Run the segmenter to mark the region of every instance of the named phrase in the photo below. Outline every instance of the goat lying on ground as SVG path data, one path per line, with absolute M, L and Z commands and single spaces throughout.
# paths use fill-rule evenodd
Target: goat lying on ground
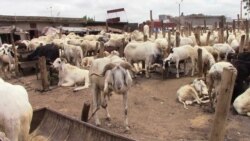
M 87 70 L 81 69 L 75 66 L 73 66 L 67 63 L 66 62 L 64 59 L 58 58 L 53 62 L 53 67 L 57 69 L 58 69 L 59 73 L 59 79 L 58 86 L 73 86 L 77 83 L 85 82 L 83 87 L 78 87 L 73 90 L 76 91 L 90 87 L 89 86 L 89 71 Z
M 188 110 L 187 105 L 190 105 L 196 102 L 199 104 L 203 103 L 207 103 L 208 101 L 201 100 L 208 97 L 208 91 L 207 87 L 204 82 L 203 80 L 199 79 L 195 79 L 191 84 L 185 85 L 183 86 L 177 90 L 177 97 L 179 101 L 180 102 L 184 104 L 184 108 Z
M 233 105 L 235 109 L 238 113 L 238 114 L 250 116 L 250 88 L 248 88 L 245 92 L 236 98 L 233 104 Z
M 102 107 L 106 109 L 107 118 L 110 119 L 110 115 L 108 111 L 107 104 L 107 99 L 111 94 L 111 92 L 114 92 L 123 96 L 123 100 L 125 119 L 125 124 L 126 130 L 129 130 L 128 123 L 128 119 L 127 115 L 128 111 L 128 102 L 127 104 L 128 96 L 128 91 L 132 84 L 132 79 L 130 75 L 129 70 L 132 70 L 132 66 L 117 55 L 112 55 L 107 57 L 95 59 L 90 69 L 90 75 L 91 83 L 93 98 L 93 109 L 95 113 L 95 122 L 99 127 L 100 123 L 97 111 L 100 107 L 102 104 Z

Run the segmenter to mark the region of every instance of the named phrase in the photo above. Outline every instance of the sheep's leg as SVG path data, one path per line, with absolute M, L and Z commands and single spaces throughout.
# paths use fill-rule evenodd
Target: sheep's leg
M 109 113 L 108 106 L 107 104 L 105 108 L 107 119 L 108 120 L 110 121 L 111 119 L 111 117 Z M 104 96 L 104 100 L 106 101 L 106 104 L 108 100 L 108 96 Z
M 185 109 L 188 109 L 185 102 L 181 101 L 179 102 L 183 103 Z
M 128 121 L 128 115 L 127 117 L 128 111 L 128 100 L 127 93 L 126 91 L 123 95 L 123 103 L 124 107 L 125 121 L 125 127 L 127 131 L 129 130 Z
M 99 91 L 95 84 L 92 86 L 93 100 L 93 114 L 95 111 L 94 119 L 95 117 L 95 124 L 98 126 L 100 126 L 100 121 L 98 115 L 98 111 L 96 110 L 100 109 L 101 100 L 100 93 L 101 95 L 100 90 Z
M 66 83 L 62 83 L 61 86 L 66 87 L 73 86 L 75 83 L 72 81 L 67 81 Z
M 179 60 L 177 60 L 176 63 L 176 78 L 179 78 Z

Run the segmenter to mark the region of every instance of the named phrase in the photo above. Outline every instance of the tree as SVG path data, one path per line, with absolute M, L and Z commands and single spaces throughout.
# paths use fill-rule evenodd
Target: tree
M 83 19 L 87 21 L 88 22 L 92 22 L 96 20 L 93 18 L 91 18 L 86 15 L 82 17 L 84 18 Z

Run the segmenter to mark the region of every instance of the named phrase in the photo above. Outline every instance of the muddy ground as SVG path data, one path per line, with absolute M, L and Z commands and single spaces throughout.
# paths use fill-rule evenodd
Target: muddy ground
M 160 75 L 153 75 L 151 79 L 140 78 L 136 78 L 132 87 L 129 93 L 129 123 L 131 130 L 128 132 L 124 132 L 123 119 L 124 119 L 122 101 L 122 96 L 118 95 L 113 95 L 109 103 L 109 107 L 111 116 L 111 125 L 108 124 L 109 122 L 105 120 L 105 112 L 102 108 L 100 111 L 101 127 L 134 139 L 142 141 L 174 141 L 172 140 L 182 141 L 207 140 L 211 129 L 214 115 L 205 111 L 203 106 L 195 105 L 187 107 L 190 109 L 184 109 L 182 104 L 178 103 L 176 97 L 176 92 L 179 87 L 192 81 L 195 78 L 185 77 L 178 79 L 170 79 L 162 80 Z M 72 87 L 63 88 L 59 87 L 45 93 L 41 93 L 35 90 L 35 89 L 40 87 L 40 81 L 36 80 L 36 76 L 28 76 L 17 79 L 13 79 L 9 81 L 13 83 L 24 85 L 27 90 L 28 90 L 30 101 L 34 109 L 45 107 L 48 107 L 64 114 L 80 119 L 83 104 L 86 100 L 92 102 L 91 90 L 89 89 L 84 90 L 74 93 Z M 226 140 L 235 141 L 250 141 L 250 117 L 235 115 L 231 110 L 227 122 Z M 94 124 L 93 117 L 89 123 Z

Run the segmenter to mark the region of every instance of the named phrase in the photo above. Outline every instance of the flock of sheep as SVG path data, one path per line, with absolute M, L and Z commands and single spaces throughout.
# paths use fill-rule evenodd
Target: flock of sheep
M 128 104 L 127 102 L 129 89 L 131 88 L 133 79 L 141 72 L 145 72 L 146 78 L 151 78 L 150 71 L 155 67 L 159 67 L 164 70 L 171 67 L 174 62 L 177 72 L 175 77 L 179 78 L 180 61 L 187 60 L 191 60 L 191 76 L 194 76 L 197 71 L 198 49 L 202 49 L 202 63 L 204 70 L 204 78 L 195 78 L 192 83 L 181 87 L 177 91 L 177 99 L 183 104 L 185 109 L 189 105 L 196 103 L 200 104 L 209 102 L 207 85 L 211 85 L 213 80 L 213 90 L 215 97 L 219 92 L 223 68 L 233 69 L 235 73 L 238 73 L 236 84 L 245 83 L 250 71 L 247 69 L 247 77 L 241 78 L 245 66 L 238 66 L 230 62 L 231 54 L 235 54 L 240 44 L 240 37 L 245 34 L 242 30 L 235 33 L 230 33 L 225 43 L 218 43 L 218 31 L 212 31 L 207 46 L 207 32 L 200 36 L 200 46 L 197 45 L 197 41 L 194 34 L 190 36 L 180 36 L 180 44 L 177 48 L 175 35 L 171 35 L 169 43 L 166 36 L 164 39 L 159 33 L 157 40 L 153 37 L 144 41 L 145 36 L 149 37 L 149 26 L 145 25 L 142 32 L 136 30 L 130 33 L 117 34 L 102 32 L 97 35 L 85 35 L 83 38 L 73 33 L 66 35 L 53 34 L 32 39 L 31 41 L 26 40 L 19 42 L 29 50 L 35 50 L 48 44 L 53 44 L 60 50 L 58 58 L 54 59 L 48 58 L 51 63 L 53 68 L 57 69 L 59 73 L 58 75 L 59 79 L 58 86 L 75 86 L 80 83 L 84 82 L 84 86 L 75 87 L 73 91 L 77 91 L 91 87 L 93 100 L 93 113 L 95 113 L 95 122 L 98 126 L 101 124 L 97 112 L 101 106 L 106 110 L 107 118 L 110 118 L 108 107 L 108 101 L 112 93 L 123 95 L 123 101 L 125 120 L 125 128 L 129 131 L 128 118 Z M 3 96 L 0 102 L 1 107 L 6 107 L 10 109 L 0 110 L 0 125 L 8 138 L 13 141 L 22 140 L 27 140 L 27 136 L 32 115 L 32 109 L 29 103 L 26 90 L 21 86 L 10 84 L 0 79 L 0 92 Z M 250 116 L 250 91 L 249 89 L 236 95 L 233 105 L 238 113 Z M 0 48 L 0 60 L 2 69 L 2 73 L 7 73 L 7 69 L 12 70 L 14 65 L 14 59 L 11 45 L 3 44 Z M 237 60 L 244 62 L 248 58 L 249 54 L 238 54 Z M 20 94 L 24 95 L 18 101 L 14 101 L 11 97 L 18 96 Z M 113 51 L 103 51 L 112 47 Z M 124 47 L 124 51 L 120 54 L 119 50 Z M 10 111 L 15 111 L 16 116 L 10 113 Z M 241 55 L 247 55 L 247 57 L 240 58 Z M 190 73 L 186 70 L 185 74 Z M 145 63 L 144 69 L 142 63 Z M 5 93 L 13 93 L 13 95 Z

